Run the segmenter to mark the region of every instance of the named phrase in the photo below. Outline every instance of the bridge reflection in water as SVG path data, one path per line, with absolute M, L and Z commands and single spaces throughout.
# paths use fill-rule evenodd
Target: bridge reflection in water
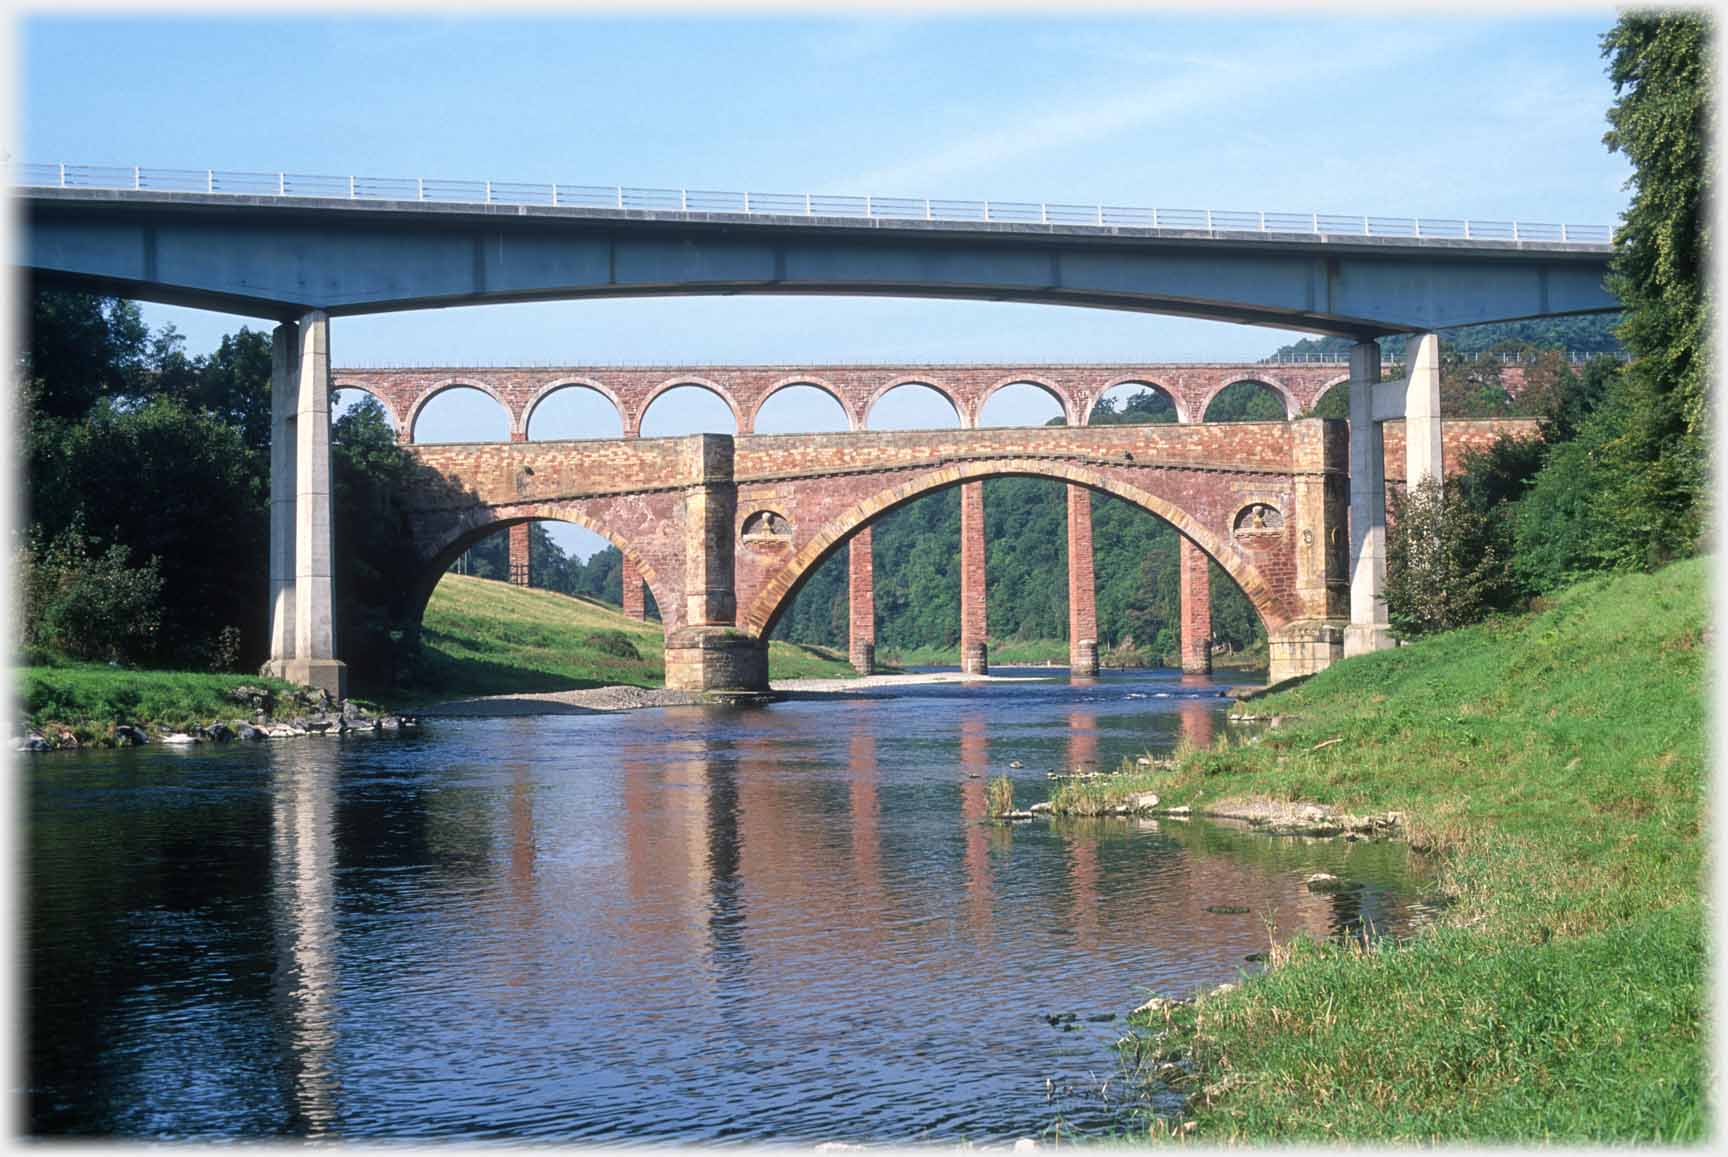
M 1153 991 L 1175 995 L 1230 979 L 1266 941 L 1262 915 L 1280 931 L 1326 935 L 1363 916 L 1397 927 L 1402 870 L 1388 846 L 1309 845 L 1166 821 L 987 821 L 989 779 L 1012 775 L 1022 807 L 1046 794 L 1046 767 L 1111 766 L 1219 718 L 1222 702 L 1171 675 L 1111 675 L 1090 684 L 1016 683 L 730 712 L 707 708 L 537 719 L 438 721 L 425 739 L 95 756 L 163 768 L 174 793 L 107 787 L 83 800 L 108 831 L 198 808 L 200 872 L 236 882 L 256 871 L 263 912 L 249 916 L 243 884 L 199 914 L 205 942 L 234 945 L 262 933 L 260 949 L 209 957 L 189 972 L 151 949 L 172 925 L 121 920 L 100 969 L 135 989 L 92 1009 L 85 1049 L 149 1073 L 186 1065 L 168 1028 L 203 1016 L 245 1026 L 229 1009 L 256 965 L 270 1012 L 253 1037 L 229 1027 L 219 1063 L 278 1083 L 251 1115 L 292 1136 L 505 1136 L 577 1139 L 988 1139 L 1022 1135 L 1056 1112 L 1083 1128 L 1109 1128 L 1107 1106 L 1046 1103 L 1044 1078 L 1110 1071 L 1110 1025 L 1063 1034 L 1041 1020 L 1043 1011 L 1123 1012 Z M 229 1083 L 153 1080 L 146 1126 L 199 1135 L 236 1118 Z M 64 1105 L 101 1094 L 34 1049 L 35 1079 Z M 1319 867 L 1366 880 L 1368 888 L 1347 902 L 1309 895 L 1301 876 Z M 53 1004 L 60 967 L 38 956 L 38 998 Z M 64 876 L 60 847 L 34 850 L 36 875 Z M 42 894 L 39 904 L 86 902 L 89 888 Z M 1211 914 L 1220 903 L 1251 907 L 1250 915 Z

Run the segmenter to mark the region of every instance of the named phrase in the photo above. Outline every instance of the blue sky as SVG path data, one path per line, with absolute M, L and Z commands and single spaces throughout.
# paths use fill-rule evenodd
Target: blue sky
M 1600 144 L 1611 92 L 1597 44 L 1615 15 L 1607 8 L 1508 16 L 1231 13 L 1223 16 L 1170 13 L 1068 19 L 968 13 L 922 19 L 886 14 L 806 20 L 657 13 L 636 19 L 549 15 L 504 21 L 435 14 L 393 19 L 34 16 L 19 26 L 21 160 L 812 192 L 1613 223 L 1625 204 L 1629 165 Z M 331 341 L 338 364 L 1110 360 L 1256 359 L 1296 336 L 1276 330 L 1065 307 L 879 299 L 734 297 L 505 305 L 336 320 Z M 151 323 L 173 322 L 200 353 L 247 318 L 148 306 Z M 451 394 L 442 414 L 429 413 L 421 437 L 466 437 L 490 416 Z M 594 430 L 575 405 L 536 437 Z M 686 406 L 663 433 L 707 426 L 700 406 Z M 1044 412 L 1032 401 L 998 418 L 1041 422 Z

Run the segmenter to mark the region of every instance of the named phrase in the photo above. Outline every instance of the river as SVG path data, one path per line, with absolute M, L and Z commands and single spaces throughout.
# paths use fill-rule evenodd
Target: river
M 50 754 L 23 761 L 27 1131 L 200 1140 L 245 1137 L 544 1139 L 597 1141 L 1001 1142 L 1027 1136 L 1115 1133 L 1144 1105 L 1117 1072 L 1120 1015 L 1152 995 L 1181 996 L 1237 978 L 1275 934 L 1337 935 L 1363 922 L 1395 932 L 1417 916 L 1402 845 L 1272 838 L 1213 823 L 1116 819 L 984 824 L 986 778 L 1012 775 L 1021 807 L 1048 795 L 1047 769 L 1098 766 L 1221 733 L 1228 704 L 1208 681 L 1142 670 L 1075 685 L 1066 680 L 929 687 L 742 709 L 692 708 L 502 719 L 430 719 L 420 735 Z M 1301 880 L 1318 869 L 1363 881 L 1357 894 L 1313 896 Z

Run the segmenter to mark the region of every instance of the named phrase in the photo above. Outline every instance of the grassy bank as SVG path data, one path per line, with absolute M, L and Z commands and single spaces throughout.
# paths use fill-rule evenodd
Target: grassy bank
M 407 698 L 415 701 L 471 695 L 579 689 L 620 684 L 657 688 L 663 684 L 662 628 L 658 622 L 641 622 L 624 616 L 617 608 L 597 601 L 470 577 L 445 575 L 436 589 L 423 616 L 423 656 L 406 688 Z M 845 656 L 815 648 L 773 641 L 768 649 L 771 678 L 810 676 L 842 677 L 854 674 Z
M 1318 802 L 1356 813 L 1404 811 L 1411 843 L 1430 857 L 1444 916 L 1417 937 L 1368 949 L 1303 943 L 1241 989 L 1177 1008 L 1142 1041 L 1142 1056 L 1176 1053 L 1193 1059 L 1192 1137 L 1212 1141 L 1260 1139 L 1696 1140 L 1705 1134 L 1704 847 L 1706 566 L 1695 560 L 1649 575 L 1594 581 L 1561 593 L 1542 611 L 1341 664 L 1251 708 L 1286 719 L 1255 742 L 1188 753 L 1167 773 L 1123 776 L 1112 791 L 1157 790 L 1167 803 L 1203 810 L 1250 798 Z
M 107 741 L 115 723 L 125 722 L 154 731 L 175 731 L 216 721 L 251 720 L 254 708 L 235 699 L 231 693 L 240 686 L 268 689 L 285 709 L 305 714 L 311 703 L 296 697 L 296 687 L 283 681 L 252 676 L 170 671 L 139 671 L 92 663 L 68 663 L 63 665 L 22 667 L 16 674 L 25 718 L 32 728 L 52 737 L 68 731 L 83 745 Z
M 662 630 L 658 623 L 641 623 L 602 603 L 475 578 L 447 575 L 436 589 L 423 620 L 425 651 L 406 688 L 355 687 L 355 694 L 400 707 L 460 696 L 531 691 L 569 690 L 616 684 L 656 687 L 663 684 Z M 252 716 L 252 709 L 231 698 L 232 689 L 244 685 L 269 688 L 286 709 L 304 714 L 312 706 L 296 700 L 293 685 L 256 676 L 113 668 L 103 664 L 68 663 L 19 669 L 17 675 L 25 718 L 34 729 L 54 734 L 67 730 L 83 744 L 107 740 L 115 722 L 127 722 L 157 733 Z M 855 674 L 844 657 L 820 649 L 776 642 L 770 645 L 770 677 L 845 677 Z

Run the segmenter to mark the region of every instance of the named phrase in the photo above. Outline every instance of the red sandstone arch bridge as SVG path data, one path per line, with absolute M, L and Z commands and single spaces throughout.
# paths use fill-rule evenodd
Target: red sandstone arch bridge
M 1238 382 L 1257 383 L 1281 397 L 1287 415 L 1301 415 L 1350 374 L 1338 365 L 1138 364 L 1134 365 L 927 365 L 343 369 L 331 372 L 333 389 L 358 389 L 377 397 L 408 444 L 426 404 L 445 390 L 467 387 L 492 396 L 508 413 L 510 443 L 419 444 L 413 451 L 433 472 L 409 505 L 424 578 L 413 602 L 418 612 L 449 563 L 482 537 L 510 530 L 513 580 L 526 583 L 527 524 L 538 519 L 573 521 L 606 536 L 624 555 L 624 609 L 641 618 L 644 582 L 653 592 L 667 631 L 667 684 L 700 689 L 760 689 L 766 687 L 765 640 L 807 577 L 836 550 L 849 549 L 852 662 L 867 672 L 875 654 L 870 523 L 892 508 L 946 486 L 962 486 L 961 647 L 964 670 L 981 674 L 988 665 L 982 479 L 1017 474 L 1067 483 L 1071 665 L 1080 674 L 1098 670 L 1089 492 L 1116 495 L 1165 519 L 1182 534 L 1183 667 L 1209 670 L 1209 557 L 1240 585 L 1268 628 L 1274 681 L 1318 669 L 1341 654 L 1349 599 L 1348 430 L 1343 422 L 1302 417 L 1280 422 L 1208 423 L 1199 420 L 1219 393 Z M 565 388 L 592 390 L 616 406 L 623 438 L 530 442 L 526 433 L 537 407 Z M 732 411 L 738 436 L 639 437 L 647 408 L 669 390 L 691 385 L 714 393 Z M 831 396 L 847 418 L 846 433 L 753 434 L 757 416 L 776 393 L 795 387 L 813 387 Z M 959 429 L 868 431 L 873 406 L 907 384 L 933 390 L 953 404 Z M 985 405 L 998 391 L 1023 384 L 1043 389 L 1061 409 L 1064 426 L 978 428 Z M 1176 411 L 1177 424 L 1087 426 L 1100 398 L 1123 384 L 1163 391 Z M 1505 433 L 1533 434 L 1533 422 L 1450 421 L 1442 427 L 1448 461 Z M 1400 473 L 1405 467 L 1403 422 L 1384 429 L 1383 452 Z

